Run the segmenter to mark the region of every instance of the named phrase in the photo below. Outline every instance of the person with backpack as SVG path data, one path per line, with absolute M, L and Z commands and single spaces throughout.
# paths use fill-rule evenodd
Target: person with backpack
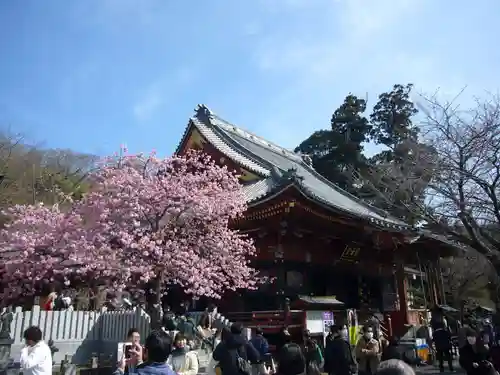
M 251 364 L 259 364 L 260 358 L 258 351 L 254 347 L 243 335 L 243 326 L 238 323 L 231 324 L 230 335 L 221 342 L 215 349 L 213 353 L 213 359 L 217 361 L 223 375 L 252 375 L 252 369 Z
M 305 330 L 303 334 L 303 340 L 304 344 L 303 348 L 303 352 L 306 362 L 306 366 L 309 367 L 313 362 L 319 368 L 321 368 L 323 364 L 323 354 L 320 347 L 317 343 L 311 336 L 309 330 Z

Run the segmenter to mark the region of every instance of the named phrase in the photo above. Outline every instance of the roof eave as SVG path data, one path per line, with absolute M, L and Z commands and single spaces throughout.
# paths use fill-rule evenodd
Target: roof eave
M 182 137 L 179 143 L 176 148 L 175 153 L 175 154 L 179 154 L 187 141 L 188 137 L 191 132 L 192 128 L 195 126 L 191 118 L 190 119 Z
M 248 202 L 248 207 L 255 207 L 261 204 L 263 204 L 275 198 L 290 188 L 294 188 L 305 198 L 309 201 L 311 201 L 320 206 L 332 212 L 343 215 L 352 219 L 365 221 L 369 224 L 385 230 L 391 230 L 395 232 L 400 232 L 406 230 L 410 230 L 410 227 L 405 227 L 364 216 L 361 216 L 328 204 L 311 195 L 298 181 L 291 181 L 288 184 L 279 186 L 279 188 L 269 193 L 256 198 L 253 200 Z

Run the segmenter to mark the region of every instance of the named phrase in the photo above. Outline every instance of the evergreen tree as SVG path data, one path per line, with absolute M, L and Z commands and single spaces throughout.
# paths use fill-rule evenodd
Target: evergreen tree
M 362 155 L 363 149 L 363 144 L 367 139 L 370 129 L 369 121 L 363 115 L 366 109 L 366 101 L 355 96 L 350 93 L 345 99 L 343 104 L 336 110 L 332 116 L 331 123 L 331 130 L 321 130 L 314 133 L 297 147 L 295 151 L 307 154 L 312 158 L 313 166 L 316 171 L 340 187 L 344 189 L 352 191 L 352 170 L 363 167 L 366 158 Z
M 405 207 L 409 204 L 422 204 L 424 191 L 430 180 L 432 172 L 433 153 L 431 148 L 418 142 L 419 128 L 411 121 L 418 112 L 410 97 L 413 84 L 402 85 L 397 83 L 390 92 L 380 94 L 370 116 L 371 123 L 370 140 L 377 144 L 384 145 L 386 149 L 375 155 L 368 161 L 369 167 L 364 170 L 359 170 L 362 186 L 358 194 L 378 207 L 389 211 L 394 215 L 403 219 L 410 223 L 414 223 L 417 218 L 408 216 L 408 209 L 398 209 L 394 207 Z M 395 190 L 394 186 L 399 186 Z M 398 202 L 397 206 L 393 202 Z
M 410 84 L 405 85 L 397 84 L 393 86 L 392 91 L 380 94 L 377 102 L 373 108 L 370 118 L 372 127 L 370 134 L 371 140 L 378 144 L 384 145 L 391 150 L 395 151 L 399 145 L 408 140 L 417 140 L 419 129 L 413 124 L 412 119 L 418 112 L 410 97 L 411 91 L 414 85 Z

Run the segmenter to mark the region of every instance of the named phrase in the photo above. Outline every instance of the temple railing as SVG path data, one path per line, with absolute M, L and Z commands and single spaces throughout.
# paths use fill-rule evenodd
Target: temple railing
M 304 325 L 304 313 L 300 310 L 291 310 L 288 314 L 283 310 L 273 310 L 269 311 L 234 312 L 227 312 L 225 315 L 231 322 L 241 322 L 245 327 L 253 329 L 259 327 L 270 333 L 278 333 L 285 325 L 290 329 L 303 329 Z

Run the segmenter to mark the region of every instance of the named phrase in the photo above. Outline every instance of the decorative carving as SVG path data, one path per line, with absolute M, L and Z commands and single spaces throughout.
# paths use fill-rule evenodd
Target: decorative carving
M 201 104 L 202 105 L 198 105 L 195 109 L 197 119 L 198 118 L 205 121 L 209 121 L 210 118 L 212 114 L 211 112 L 205 105 Z
M 381 249 L 383 244 L 383 241 L 379 233 L 377 233 L 372 236 L 373 245 L 375 249 Z
M 393 235 L 392 240 L 394 246 L 394 250 L 395 249 L 401 245 L 402 243 L 398 237 L 394 237 Z
M 312 167 L 313 166 L 313 162 L 311 156 L 308 154 L 301 154 L 301 157 L 305 164 Z

